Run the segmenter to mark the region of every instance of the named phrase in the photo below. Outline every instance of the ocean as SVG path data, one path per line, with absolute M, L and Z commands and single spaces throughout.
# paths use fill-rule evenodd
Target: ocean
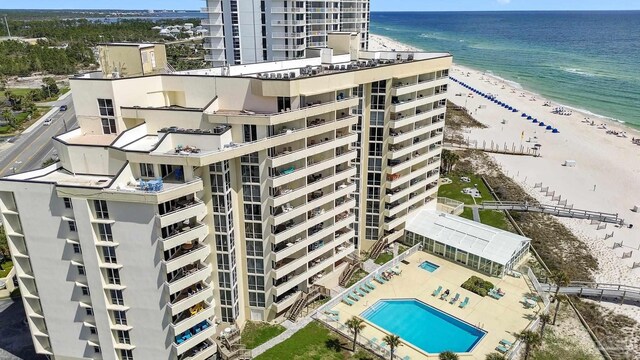
M 619 121 L 640 129 L 640 11 L 591 11 L 584 12 L 372 12 L 371 17 L 371 31 L 426 51 L 451 52 L 456 63 L 487 72 L 510 81 L 514 85 L 540 94 L 563 105 Z

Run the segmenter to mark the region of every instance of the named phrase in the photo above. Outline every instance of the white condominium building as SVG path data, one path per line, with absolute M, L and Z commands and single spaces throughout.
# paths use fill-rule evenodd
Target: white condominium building
M 286 315 L 311 291 L 329 292 L 358 253 L 401 238 L 407 216 L 421 207 L 435 207 L 448 71 L 453 60 L 449 54 L 371 52 L 359 50 L 360 36 L 355 33 L 329 34 L 329 48 L 306 49 L 306 59 L 132 77 L 112 77 L 96 71 L 69 79 L 80 127 L 53 138 L 60 161 L 43 169 L 13 175 L 0 179 L 0 212 L 6 231 L 36 351 L 60 359 L 206 359 L 216 353 L 215 332 L 232 324 L 242 327 L 246 320 L 272 320 Z
M 208 14 L 208 18 L 203 20 L 202 25 L 207 27 L 208 31 L 205 35 L 205 47 L 209 53 L 205 58 L 215 66 L 227 64 L 239 64 L 291 59 L 304 58 L 306 48 L 326 45 L 329 32 L 360 32 L 359 47 L 366 50 L 368 43 L 369 25 L 370 15 L 369 0 L 296 1 L 282 0 L 206 0 L 207 6 L 201 11 Z

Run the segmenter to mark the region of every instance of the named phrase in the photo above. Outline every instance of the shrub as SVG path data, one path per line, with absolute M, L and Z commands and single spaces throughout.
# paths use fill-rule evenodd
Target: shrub
M 494 285 L 490 282 L 476 276 L 472 276 L 460 286 L 461 287 L 483 297 L 486 296 L 489 291 L 494 288 Z

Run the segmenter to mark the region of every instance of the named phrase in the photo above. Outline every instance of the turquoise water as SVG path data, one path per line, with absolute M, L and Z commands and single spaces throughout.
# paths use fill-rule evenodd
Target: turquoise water
M 381 300 L 362 313 L 361 317 L 365 319 L 388 332 L 398 335 L 401 339 L 419 348 L 428 353 L 439 353 L 444 351 L 463 352 L 468 352 L 473 349 L 486 333 L 486 332 L 417 300 Z
M 434 264 L 428 261 L 425 261 L 420 264 L 420 268 L 425 270 L 429 272 L 433 272 L 439 268 L 439 265 Z
M 609 12 L 603 11 L 588 12 L 490 12 L 388 13 L 374 12 L 371 16 L 371 29 L 373 33 L 383 35 L 427 51 L 444 51 L 452 53 L 456 63 L 492 73 L 497 76 L 513 81 L 515 85 L 535 92 L 564 105 L 614 119 L 640 128 L 640 117 L 638 113 L 640 101 L 640 11 Z

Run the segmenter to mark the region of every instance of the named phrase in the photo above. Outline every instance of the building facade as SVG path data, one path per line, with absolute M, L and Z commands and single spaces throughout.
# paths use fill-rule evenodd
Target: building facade
M 239 64 L 291 59 L 304 58 L 307 48 L 326 46 L 329 32 L 360 32 L 359 47 L 366 50 L 368 43 L 369 25 L 370 15 L 369 0 L 298 1 L 282 0 L 206 0 L 206 7 L 201 10 L 209 16 L 201 23 L 209 30 L 205 35 L 205 47 L 209 53 L 205 58 L 215 66 L 230 64 Z
M 317 288 L 332 289 L 353 256 L 383 241 L 388 244 L 402 237 L 405 218 L 421 207 L 435 207 L 448 69 L 452 61 L 450 54 L 371 52 L 359 50 L 359 34 L 330 34 L 328 49 L 307 49 L 305 59 L 144 76 L 112 78 L 98 72 L 75 77 L 70 80 L 79 127 L 53 139 L 60 161 L 46 168 L 0 179 L 0 206 L 36 350 L 59 359 L 204 359 L 216 352 L 215 333 L 219 323 L 241 325 L 247 320 L 271 320 L 284 316 L 305 293 Z

